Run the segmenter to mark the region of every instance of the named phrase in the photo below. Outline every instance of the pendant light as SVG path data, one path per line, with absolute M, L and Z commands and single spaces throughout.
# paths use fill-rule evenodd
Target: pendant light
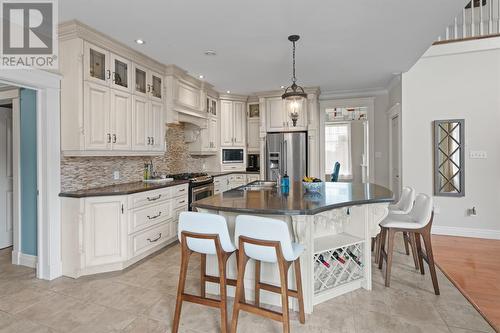
M 299 109 L 302 104 L 303 100 L 307 99 L 307 95 L 302 87 L 296 84 L 295 63 L 295 50 L 296 48 L 295 43 L 300 39 L 300 35 L 289 35 L 288 39 L 293 45 L 293 60 L 292 65 L 293 67 L 292 85 L 286 88 L 282 96 L 282 99 L 289 102 L 290 108 L 290 116 L 294 127 L 296 126 L 299 115 Z

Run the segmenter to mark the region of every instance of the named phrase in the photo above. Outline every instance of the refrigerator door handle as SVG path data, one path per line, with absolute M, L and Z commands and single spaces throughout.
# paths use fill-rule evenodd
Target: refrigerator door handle
M 287 142 L 285 139 L 283 144 L 284 146 L 283 152 L 284 156 L 283 173 L 284 174 L 286 174 L 288 170 L 287 169 L 288 156 L 287 155 Z

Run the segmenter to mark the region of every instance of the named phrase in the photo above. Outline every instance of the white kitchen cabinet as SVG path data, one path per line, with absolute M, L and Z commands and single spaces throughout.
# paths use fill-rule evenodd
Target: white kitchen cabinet
M 299 116 L 296 127 L 293 124 L 290 115 L 291 109 L 289 100 L 285 102 L 280 96 L 266 99 L 266 126 L 268 132 L 295 131 L 302 131 L 307 130 L 307 103 L 303 101 L 298 107 L 299 112 Z
M 260 175 L 258 174 L 248 174 L 246 175 L 247 177 L 247 183 L 249 183 L 260 180 Z
M 85 148 L 93 150 L 107 150 L 111 141 L 111 134 L 109 130 L 110 106 L 110 89 L 104 86 L 90 82 L 86 82 L 84 86 L 84 94 L 86 102 L 84 105 L 84 113 L 85 125 L 84 129 L 85 137 Z
M 149 124 L 147 132 L 151 138 L 149 142 L 151 151 L 164 151 L 165 147 L 164 130 L 165 124 L 163 120 L 163 104 L 155 101 L 149 101 Z
M 246 174 L 231 174 L 227 177 L 229 177 L 229 185 L 230 189 L 233 189 L 243 185 L 247 184 L 247 181 Z
M 244 147 L 246 144 L 246 119 L 245 102 L 222 100 L 221 103 L 221 146 L 230 147 Z
M 161 68 L 145 56 L 121 46 L 108 39 L 91 41 L 85 27 L 76 25 L 71 37 L 64 37 L 60 42 L 60 66 L 63 77 L 61 84 L 61 151 L 66 156 L 116 156 L 139 155 L 158 155 L 165 151 L 164 136 L 165 113 L 164 98 L 164 79 Z
M 201 91 L 199 88 L 184 81 L 179 80 L 177 81 L 176 102 L 181 105 L 182 105 L 191 109 L 200 111 L 202 110 Z
M 63 275 L 75 278 L 80 276 L 119 270 L 123 269 L 151 254 L 177 239 L 177 226 L 179 213 L 187 210 L 188 196 L 188 184 L 183 184 L 170 187 L 127 195 L 78 198 L 62 197 L 62 247 L 61 251 Z
M 164 138 L 163 105 L 139 96 L 133 96 L 132 117 L 133 126 L 132 127 L 132 147 L 137 150 L 148 151 L 164 151 Z
M 110 125 L 111 141 L 113 150 L 124 150 L 126 151 L 131 150 L 132 138 L 132 96 L 128 93 L 119 90 L 111 89 Z
M 260 120 L 257 118 L 253 118 L 251 119 L 247 119 L 247 150 L 249 153 L 254 152 L 259 152 L 260 150 Z
M 127 231 L 125 214 L 126 206 L 126 201 L 124 197 L 120 196 L 114 197 L 97 197 L 85 199 L 84 238 L 85 267 L 89 267 L 117 263 L 127 259 L 127 250 L 126 237 Z
M 192 155 L 216 155 L 218 148 L 218 121 L 216 117 L 210 116 L 205 120 L 206 124 L 205 127 L 200 129 L 199 135 L 197 139 L 189 145 L 189 150 Z

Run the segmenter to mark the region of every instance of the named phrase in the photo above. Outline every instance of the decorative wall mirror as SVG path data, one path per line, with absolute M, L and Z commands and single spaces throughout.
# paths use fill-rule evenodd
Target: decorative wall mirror
M 439 196 L 455 196 L 460 197 L 465 195 L 465 164 L 464 166 L 465 123 L 464 119 L 453 119 L 449 120 L 438 120 L 434 121 L 434 195 Z

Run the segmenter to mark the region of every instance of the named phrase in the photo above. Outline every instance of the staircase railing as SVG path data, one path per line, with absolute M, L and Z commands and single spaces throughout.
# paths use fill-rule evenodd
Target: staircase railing
M 435 44 L 464 40 L 482 38 L 496 36 L 500 36 L 500 0 L 471 0 L 462 11 L 462 13 L 456 16 L 451 24 L 447 26 L 444 33 L 440 36 Z

